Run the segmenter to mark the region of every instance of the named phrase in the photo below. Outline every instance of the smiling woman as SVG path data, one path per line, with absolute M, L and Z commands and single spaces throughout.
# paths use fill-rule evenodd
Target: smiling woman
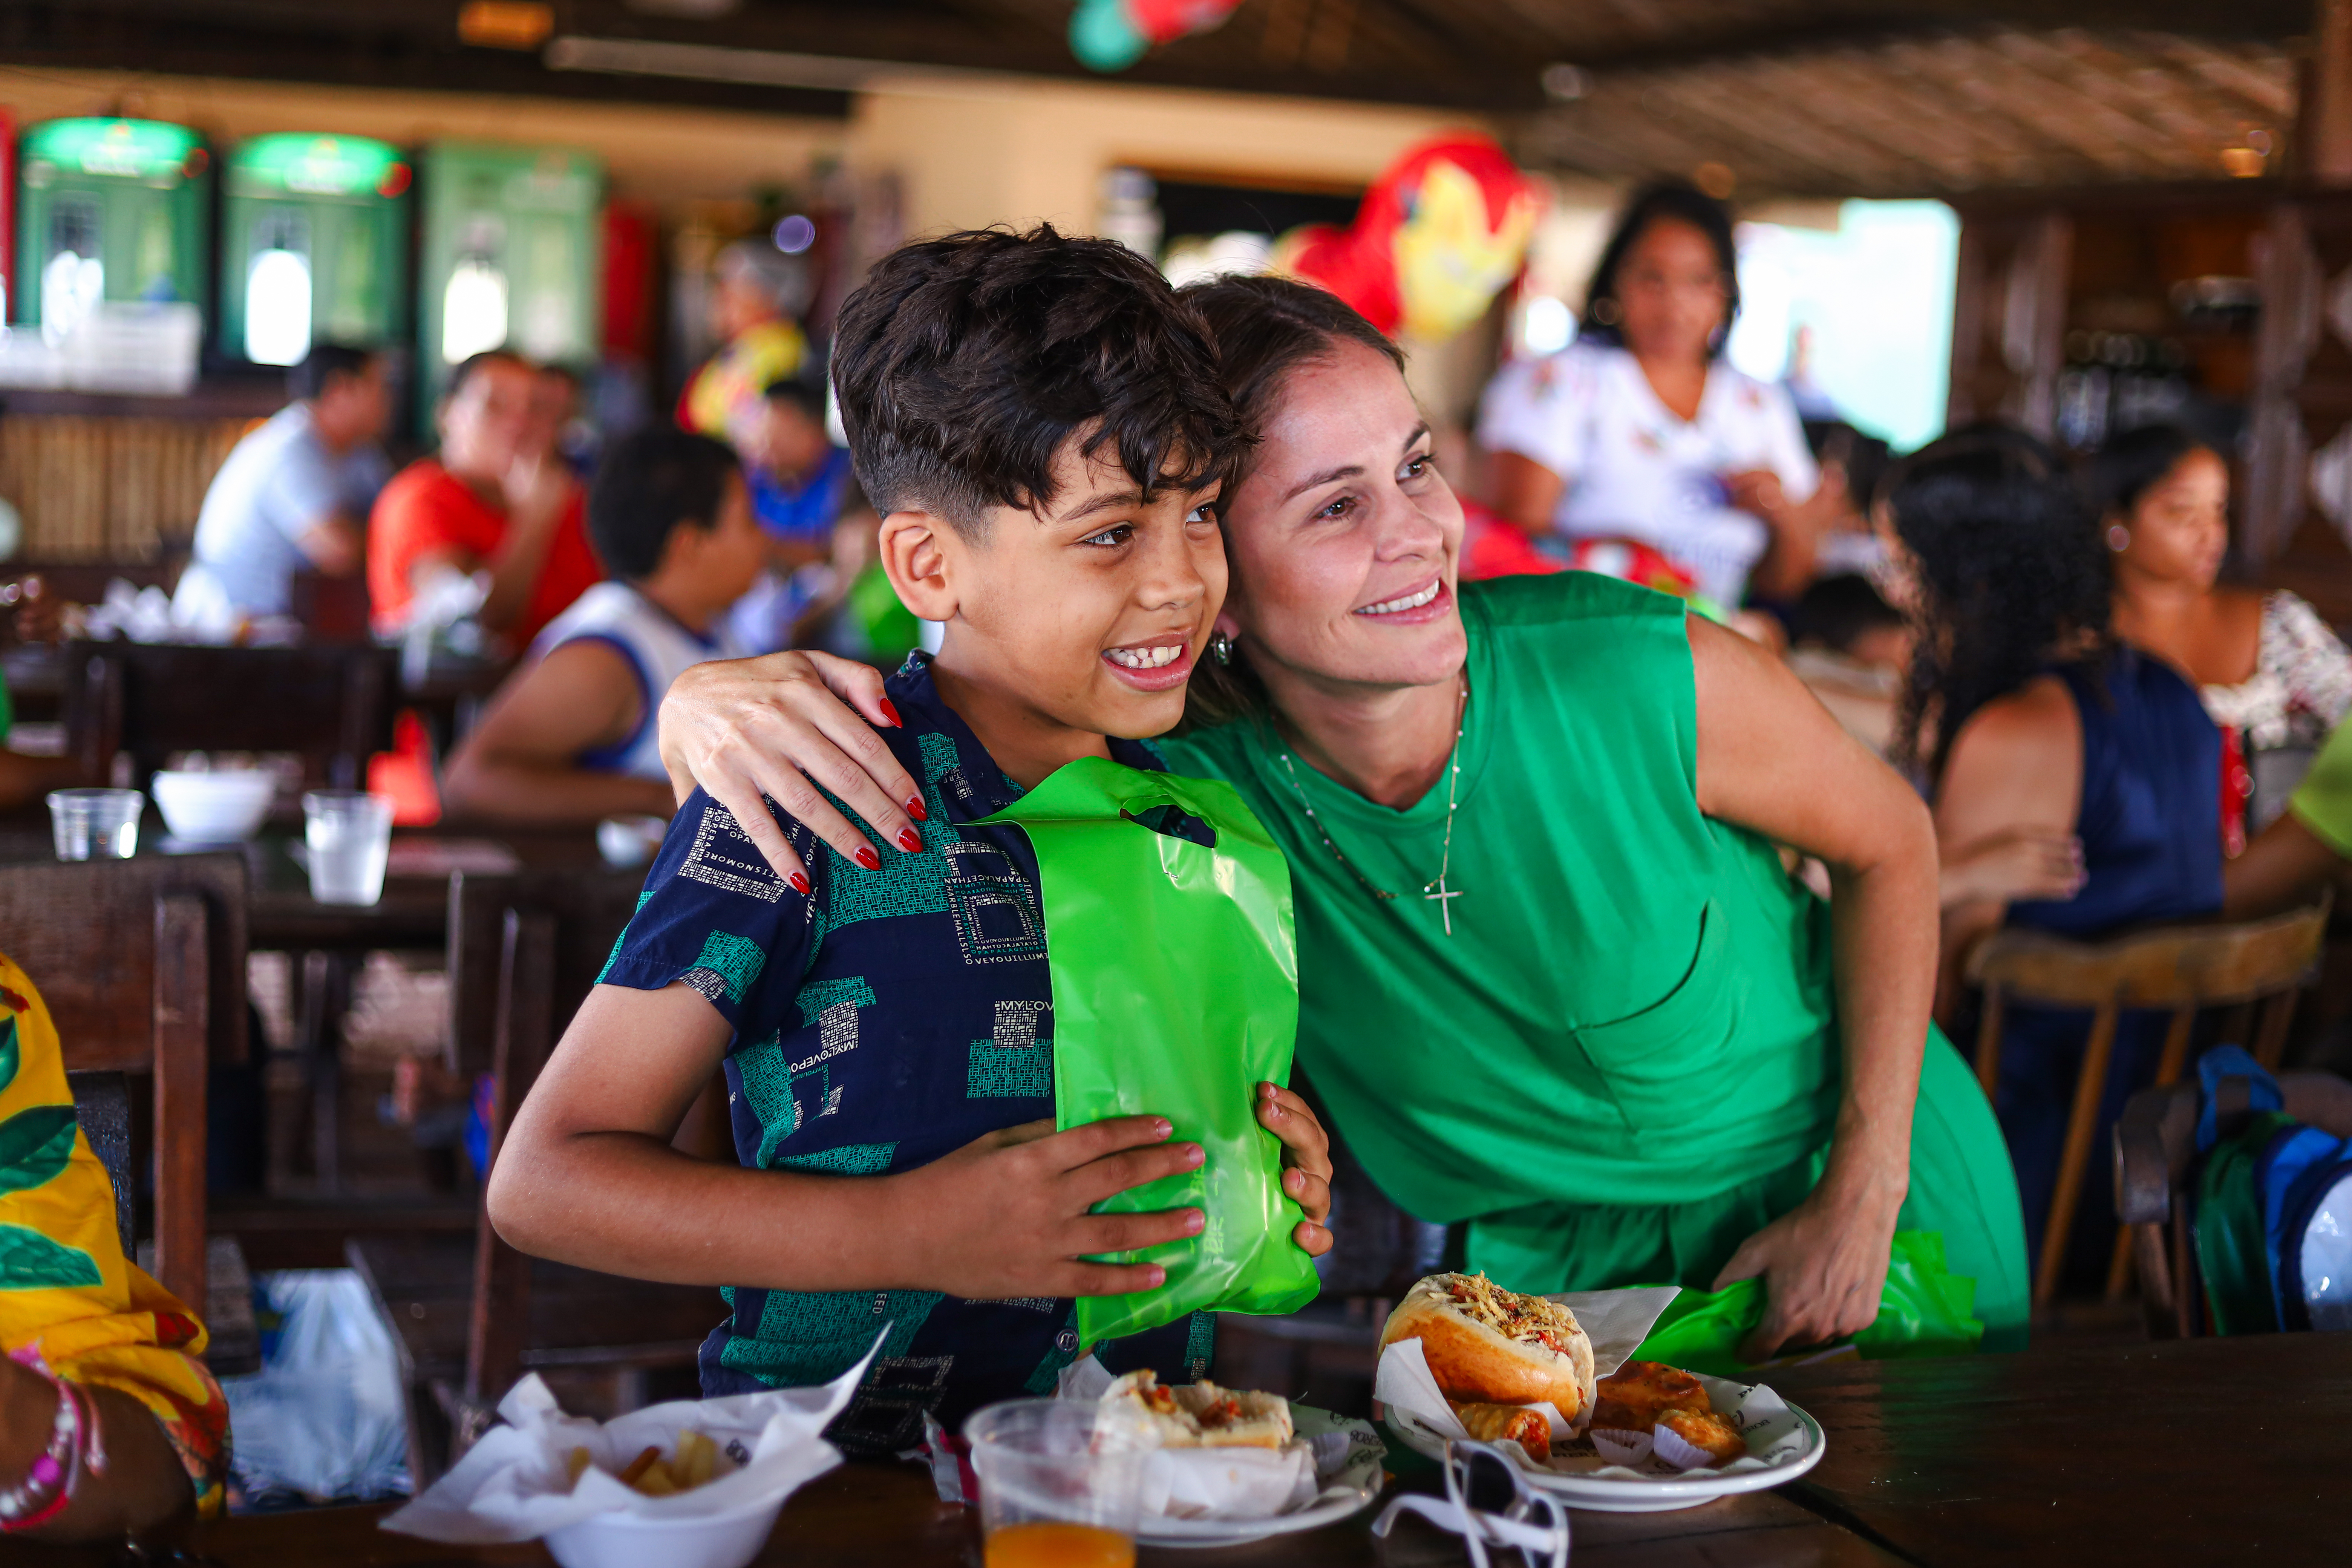
M 1388 342 L 1329 294 L 1283 280 L 1235 278 L 1185 291 L 1213 331 L 1228 390 L 1256 441 L 1218 509 L 1232 572 L 1213 658 L 1192 681 L 1192 730 L 1161 746 L 1172 769 L 1231 782 L 1289 857 L 1299 918 L 1299 1060 L 1377 1184 L 1415 1215 L 1463 1226 L 1469 1268 L 1536 1292 L 1668 1280 L 1704 1289 L 1761 1275 L 1769 1303 L 1747 1346 L 1755 1353 L 1849 1336 L 1877 1318 L 1895 1231 L 1937 1232 L 1953 1272 L 1972 1279 L 1990 1346 L 2021 1343 L 2027 1301 L 2015 1181 L 1983 1095 L 1928 1020 L 1937 933 L 1934 837 L 1916 795 L 1843 732 L 1776 659 L 1657 594 L 1586 574 L 1460 584 L 1461 513 Z M 694 672 L 664 705 L 665 753 L 721 798 L 787 788 L 801 765 L 889 837 L 906 788 L 820 681 L 885 722 L 870 672 L 783 654 Z M 1825 905 L 1783 873 L 1776 844 L 1822 858 L 1836 895 Z

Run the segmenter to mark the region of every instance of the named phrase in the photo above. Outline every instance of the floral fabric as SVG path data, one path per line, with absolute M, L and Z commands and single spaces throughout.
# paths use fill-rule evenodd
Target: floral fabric
M 2217 725 L 2246 732 L 2252 750 L 2266 751 L 2284 746 L 2316 746 L 2352 710 L 2352 654 L 2306 602 L 2290 592 L 2271 593 L 2264 601 L 2256 672 L 2236 686 L 2205 685 L 2200 693 L 2205 708 Z
M 228 1410 L 221 1390 L 199 1358 L 208 1341 L 204 1326 L 160 1284 L 125 1258 L 118 1236 L 113 1189 L 107 1171 L 79 1130 L 54 1025 L 34 984 L 15 963 L 0 954 L 0 1352 L 86 1385 L 114 1388 L 152 1412 L 187 1470 L 203 1514 L 219 1512 L 229 1453 Z

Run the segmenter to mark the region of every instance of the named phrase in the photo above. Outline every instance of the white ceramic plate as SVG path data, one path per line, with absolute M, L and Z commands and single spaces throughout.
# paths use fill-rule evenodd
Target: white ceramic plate
M 1609 1476 L 1562 1471 L 1522 1460 L 1522 1469 L 1535 1487 L 1559 1498 L 1573 1509 L 1609 1512 L 1669 1511 L 1696 1506 L 1724 1496 L 1772 1489 L 1797 1478 L 1819 1463 L 1826 1450 L 1826 1437 L 1817 1420 L 1790 1403 L 1786 1407 L 1796 1421 L 1796 1430 L 1775 1445 L 1783 1450 L 1770 1462 L 1757 1468 L 1728 1472 L 1703 1469 L 1665 1477 Z M 1408 1447 L 1433 1458 L 1442 1458 L 1446 1438 L 1406 1410 L 1391 1406 L 1385 1412 L 1388 1425 Z M 1717 1409 L 1734 1409 L 1751 1386 L 1701 1375 Z M 1517 1448 L 1503 1445 L 1517 1457 Z
M 1137 1540 L 1143 1544 L 1166 1547 L 1208 1547 L 1238 1544 L 1318 1528 L 1343 1520 L 1373 1501 L 1383 1483 L 1383 1447 L 1376 1431 L 1368 1422 L 1344 1418 L 1311 1406 L 1291 1405 L 1296 1435 L 1309 1439 L 1325 1433 L 1344 1433 L 1349 1441 L 1337 1469 L 1318 1476 L 1323 1489 L 1306 1507 L 1288 1513 L 1258 1520 L 1148 1518 L 1139 1521 Z

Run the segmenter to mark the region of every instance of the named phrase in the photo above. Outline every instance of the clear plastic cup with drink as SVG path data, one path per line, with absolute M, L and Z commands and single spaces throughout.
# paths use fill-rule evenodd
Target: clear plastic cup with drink
M 132 858 L 136 851 L 138 829 L 145 797 L 137 790 L 104 788 L 71 788 L 50 792 L 46 798 L 52 816 L 54 850 L 60 861 Z
M 358 791 L 311 791 L 303 795 L 309 868 L 312 897 L 321 903 L 370 906 L 381 898 L 389 847 L 393 805 L 390 799 Z
M 985 1568 L 1133 1568 L 1139 1485 L 1150 1439 L 1132 1412 L 1087 1402 L 1034 1399 L 994 1404 L 975 1413 L 963 1426 L 980 1488 Z

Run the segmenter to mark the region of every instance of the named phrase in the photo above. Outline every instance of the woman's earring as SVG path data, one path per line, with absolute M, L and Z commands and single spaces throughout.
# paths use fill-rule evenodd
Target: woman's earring
M 2113 552 L 2119 553 L 2127 550 L 2131 542 L 2130 531 L 2121 523 L 2110 525 L 2106 531 L 2106 542 Z
M 1230 666 L 1234 648 L 1234 640 L 1222 630 L 1214 630 L 1207 640 L 1207 650 L 1213 659 L 1221 667 Z
M 1588 308 L 1588 315 L 1592 321 L 1604 327 L 1616 325 L 1620 315 L 1620 309 L 1617 301 L 1612 298 L 1605 296 L 1591 301 Z

